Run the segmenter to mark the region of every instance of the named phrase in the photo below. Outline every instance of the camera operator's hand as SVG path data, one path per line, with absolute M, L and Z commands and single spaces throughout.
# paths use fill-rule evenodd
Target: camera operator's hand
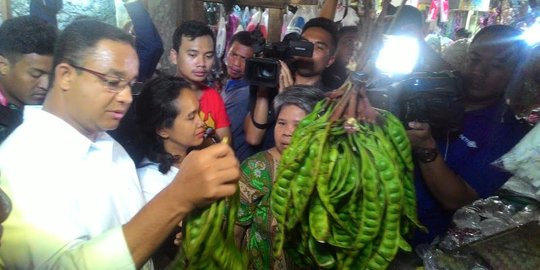
M 352 84 L 349 82 L 343 85 L 339 88 L 327 94 L 327 98 L 332 99 L 336 99 L 340 98 L 347 101 L 345 102 L 339 102 L 335 110 L 332 118 L 334 121 L 343 116 L 346 118 L 353 117 L 359 120 L 371 123 L 376 123 L 379 113 L 370 103 L 366 93 L 366 84 Z M 346 90 L 351 87 L 354 88 L 346 94 Z
M 283 92 L 284 89 L 294 84 L 294 80 L 290 70 L 286 63 L 282 62 L 284 61 L 279 60 L 281 66 L 279 78 L 279 90 L 278 88 L 279 93 Z
M 435 140 L 432 135 L 430 126 L 428 123 L 420 122 L 413 122 L 408 122 L 408 127 L 407 132 L 412 148 L 436 149 L 437 145 Z

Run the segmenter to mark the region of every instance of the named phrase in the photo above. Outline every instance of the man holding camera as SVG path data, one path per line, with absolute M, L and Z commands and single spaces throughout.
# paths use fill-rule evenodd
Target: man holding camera
M 326 86 L 322 80 L 323 71 L 333 63 L 335 59 L 335 54 L 337 47 L 337 26 L 333 21 L 322 17 L 320 17 L 309 20 L 304 26 L 302 34 L 302 38 L 314 44 L 312 57 L 295 57 L 293 73 L 283 61 L 280 61 L 281 71 L 280 69 L 278 92 L 293 84 L 299 84 L 315 86 L 326 92 L 333 90 Z M 259 89 L 256 95 L 255 104 L 252 111 L 246 116 L 244 123 L 244 127 L 246 135 L 246 141 L 252 145 L 259 145 L 264 137 L 267 128 L 271 125 L 269 119 L 269 105 L 271 101 L 271 97 L 266 89 Z
M 420 222 L 426 226 L 429 234 L 416 233 L 415 244 L 431 242 L 435 236 L 445 233 L 450 223 L 454 211 L 478 199 L 490 196 L 511 176 L 490 164 L 508 151 L 527 133 L 529 127 L 517 121 L 505 102 L 505 94 L 517 70 L 519 62 L 524 60 L 526 48 L 524 42 L 518 38 L 522 32 L 507 25 L 493 25 L 482 29 L 474 38 L 469 48 L 467 68 L 464 74 L 465 84 L 465 109 L 462 128 L 458 134 L 447 133 L 440 137 L 432 135 L 432 128 L 428 123 L 410 122 L 408 133 L 417 163 L 416 187 Z

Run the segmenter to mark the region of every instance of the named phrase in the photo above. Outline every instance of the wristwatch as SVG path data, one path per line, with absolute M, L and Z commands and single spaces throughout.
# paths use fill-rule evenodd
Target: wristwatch
M 416 158 L 419 162 L 425 163 L 429 163 L 434 161 L 438 155 L 438 150 L 435 148 L 414 148 L 413 153 Z

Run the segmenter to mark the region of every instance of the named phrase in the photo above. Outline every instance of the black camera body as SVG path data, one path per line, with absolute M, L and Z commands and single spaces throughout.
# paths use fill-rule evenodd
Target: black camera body
M 303 40 L 292 40 L 288 41 L 265 44 L 263 51 L 263 58 L 251 57 L 246 60 L 245 69 L 245 79 L 252 85 L 268 87 L 276 87 L 279 83 L 279 79 L 280 65 L 278 60 L 289 62 L 294 56 L 307 57 L 312 57 L 313 51 L 313 43 Z
M 393 113 L 403 122 L 406 127 L 408 122 L 413 121 L 429 123 L 435 134 L 444 134 L 461 130 L 464 113 L 464 97 L 463 82 L 459 73 L 455 71 L 443 71 L 441 72 L 417 72 L 399 77 L 394 77 L 382 76 L 372 83 L 368 85 L 367 95 L 372 105 L 375 107 L 387 110 Z

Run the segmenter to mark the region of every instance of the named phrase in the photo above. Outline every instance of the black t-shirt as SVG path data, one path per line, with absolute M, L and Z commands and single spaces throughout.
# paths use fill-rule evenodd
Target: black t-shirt
M 8 106 L 4 106 L 0 105 L 0 144 L 22 123 L 23 119 L 23 113 L 19 108 L 12 104 L 8 104 Z

